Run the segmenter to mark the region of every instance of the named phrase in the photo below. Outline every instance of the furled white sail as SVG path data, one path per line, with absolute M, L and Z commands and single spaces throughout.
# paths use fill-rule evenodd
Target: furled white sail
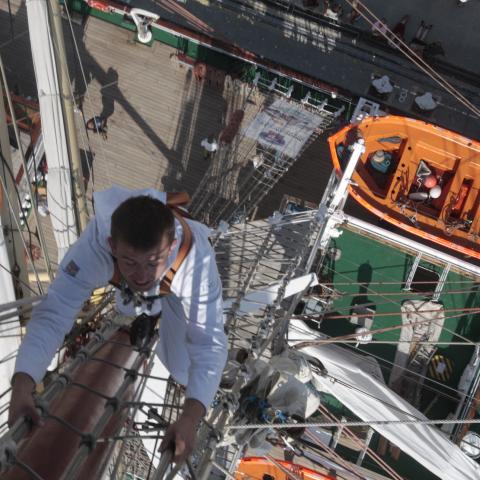
M 49 21 L 47 13 L 47 0 L 26 0 L 31 47 L 38 93 L 44 145 L 48 166 L 48 188 L 47 192 L 48 204 L 55 238 L 58 248 L 58 263 L 62 259 L 68 248 L 77 238 L 73 206 L 71 178 L 66 138 L 56 65 L 54 61 L 54 45 L 51 37 Z
M 426 417 L 374 376 L 364 366 L 358 359 L 345 354 L 345 349 L 334 345 L 324 345 L 301 348 L 301 352 L 316 358 L 322 362 L 328 372 L 328 377 L 315 376 L 315 386 L 331 394 L 364 421 L 385 420 L 399 421 L 404 420 L 426 420 Z M 421 424 L 402 424 L 381 425 L 372 424 L 371 427 L 441 479 L 448 480 L 454 479 L 475 480 L 480 478 L 480 465 L 471 459 L 441 431 L 434 426 Z M 294 345 L 295 340 L 306 340 L 318 338 L 318 334 L 307 327 L 304 322 L 295 320 L 290 323 L 289 342 Z M 338 381 L 332 381 L 332 377 Z

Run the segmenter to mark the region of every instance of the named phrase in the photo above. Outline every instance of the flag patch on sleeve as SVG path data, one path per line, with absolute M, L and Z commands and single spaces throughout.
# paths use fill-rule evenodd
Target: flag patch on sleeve
M 64 272 L 69 275 L 73 277 L 75 277 L 79 271 L 81 269 L 80 268 L 72 259 L 64 268 Z

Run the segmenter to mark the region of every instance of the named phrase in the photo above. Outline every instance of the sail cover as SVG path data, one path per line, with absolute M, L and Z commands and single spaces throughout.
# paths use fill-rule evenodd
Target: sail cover
M 425 416 L 363 368 L 357 357 L 351 357 L 346 349 L 333 345 L 304 347 L 300 351 L 320 360 L 328 371 L 329 377 L 316 376 L 314 384 L 320 389 L 333 395 L 363 421 L 386 420 L 426 420 Z M 437 428 L 431 425 L 413 424 L 372 425 L 371 427 L 440 478 L 446 480 L 456 479 L 473 480 L 480 478 L 480 466 L 462 452 L 460 448 L 449 440 L 447 436 Z M 318 334 L 307 327 L 302 321 L 291 321 L 289 333 L 289 341 L 291 345 L 298 341 L 319 338 Z M 331 377 L 339 381 L 334 382 Z
M 31 47 L 38 93 L 44 145 L 48 166 L 48 181 L 47 198 L 54 234 L 58 249 L 58 260 L 59 264 L 70 245 L 76 240 L 76 232 L 74 212 L 73 207 L 70 168 L 63 116 L 58 83 L 57 70 L 54 60 L 54 46 L 51 39 L 46 0 L 27 0 L 26 3 Z

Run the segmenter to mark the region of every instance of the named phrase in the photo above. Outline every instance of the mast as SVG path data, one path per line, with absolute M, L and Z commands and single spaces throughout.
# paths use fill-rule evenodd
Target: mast
M 49 6 L 48 13 L 51 25 L 51 32 L 54 45 L 53 53 L 54 53 L 59 83 L 60 97 L 64 114 L 67 147 L 69 152 L 73 194 L 74 196 L 74 207 L 76 211 L 77 229 L 79 234 L 84 230 L 88 222 L 88 213 L 84 187 L 80 154 L 77 139 L 74 115 L 72 90 L 68 74 L 64 40 L 59 5 L 57 0 L 49 0 Z
M 49 6 L 46 2 L 27 0 L 26 2 L 31 48 L 38 93 L 45 153 L 48 162 L 49 174 L 47 190 L 47 198 L 53 230 L 58 249 L 58 263 L 60 263 L 67 250 L 76 240 L 79 232 L 86 223 L 86 211 L 85 203 L 76 211 L 74 204 L 74 192 L 81 190 L 81 182 L 77 181 L 80 172 L 78 156 L 78 147 L 74 138 L 75 130 L 70 92 L 61 30 L 58 26 L 59 19 L 58 6 L 52 1 Z M 76 158 L 72 167 L 70 158 Z M 72 168 L 75 170 L 72 178 Z M 80 193 L 80 199 L 85 197 Z

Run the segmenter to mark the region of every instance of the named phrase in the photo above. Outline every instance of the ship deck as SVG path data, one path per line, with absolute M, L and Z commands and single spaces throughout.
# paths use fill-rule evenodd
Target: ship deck
M 449 413 L 454 412 L 460 397 L 456 392 L 460 378 L 474 351 L 480 332 L 478 309 L 480 305 L 480 295 L 477 282 L 453 271 L 447 273 L 437 300 L 444 313 L 433 317 L 433 323 L 444 324 L 437 332 L 419 332 L 426 335 L 420 341 L 434 340 L 437 349 L 428 353 L 431 357 L 426 371 L 402 388 L 395 388 L 394 376 L 398 379 L 403 373 L 397 366 L 402 365 L 401 355 L 413 357 L 413 352 L 421 346 L 412 338 L 405 337 L 405 329 L 396 328 L 406 323 L 405 315 L 402 320 L 402 305 L 416 300 L 418 309 L 421 313 L 415 321 L 427 323 L 434 307 L 430 302 L 446 266 L 432 259 L 423 257 L 415 270 L 414 264 L 416 256 L 414 252 L 406 253 L 395 247 L 345 228 L 341 236 L 334 241 L 335 254 L 326 262 L 321 274 L 323 281 L 330 285 L 332 292 L 323 292 L 331 301 L 328 314 L 319 327 L 320 331 L 334 337 L 343 336 L 346 348 L 359 350 L 374 356 L 379 362 L 386 382 L 401 395 L 408 398 L 409 392 L 418 382 L 423 383 L 417 408 L 429 418 L 446 418 Z M 401 454 L 397 462 L 390 458 L 395 469 L 406 478 L 414 478 L 416 463 Z M 363 326 L 373 332 L 373 342 L 357 344 L 355 329 Z M 434 369 L 438 362 L 446 362 L 447 368 L 442 372 Z M 307 303 L 307 309 L 315 309 L 316 300 L 314 295 Z M 425 471 L 421 478 L 437 478 Z
M 136 43 L 132 32 L 89 16 L 84 25 L 71 23 L 79 53 L 77 57 L 69 23 L 64 20 L 64 33 L 70 73 L 79 109 L 75 115 L 84 174 L 88 179 L 87 198 L 91 207 L 92 190 L 101 190 L 115 184 L 130 188 L 144 188 L 151 187 L 166 191 L 187 190 L 192 196 L 209 168 L 209 162 L 204 159 L 200 142 L 210 134 L 218 135 L 227 124 L 231 113 L 240 107 L 245 109 L 244 126 L 261 108 L 266 98 L 258 91 L 246 100 L 251 88 L 239 81 L 230 89 L 207 80 L 196 81 L 190 65 L 178 62 L 176 49 L 157 42 L 147 46 Z M 318 203 L 332 169 L 325 138 L 318 137 L 282 179 L 259 207 L 259 215 L 267 215 L 277 209 L 285 192 Z M 15 37 L 9 37 L 10 23 L 7 5 L 0 5 L 0 53 L 6 66 L 10 87 L 24 96 L 36 97 L 33 68 L 31 57 L 25 6 L 21 0 L 11 0 Z M 238 185 L 248 166 L 250 142 L 246 139 L 229 146 L 229 155 L 225 158 L 220 148 L 211 170 L 217 173 L 223 173 L 220 188 L 234 198 L 238 193 Z M 84 122 L 98 113 L 108 118 L 108 140 L 104 140 L 99 136 L 85 131 Z M 50 258 L 55 260 L 57 255 L 50 222 L 45 220 L 44 225 Z
M 86 167 L 88 201 L 91 206 L 92 192 L 116 184 L 131 188 L 152 187 L 167 191 L 186 190 L 193 195 L 209 169 L 208 161 L 204 160 L 200 141 L 212 133 L 217 134 L 227 125 L 230 114 L 243 105 L 245 109 L 245 122 L 260 110 L 266 99 L 259 91 L 247 101 L 249 87 L 239 81 L 230 90 L 213 82 L 195 80 L 191 66 L 177 61 L 176 49 L 157 42 L 148 47 L 135 43 L 132 32 L 89 16 L 85 25 L 72 25 L 81 62 L 77 60 L 68 23 L 63 22 L 71 74 L 79 109 L 75 115 L 80 146 Z M 326 273 L 337 294 L 332 305 L 332 318 L 323 322 L 320 329 L 331 335 L 352 334 L 356 328 L 348 318 L 339 317 L 351 315 L 352 306 L 367 303 L 374 312 L 371 329 L 397 325 L 402 322 L 398 312 L 403 299 L 425 298 L 425 292 L 407 292 L 403 290 L 413 256 L 346 230 L 334 243 L 342 255 L 330 265 L 331 271 Z M 321 135 L 306 151 L 259 206 L 257 216 L 265 216 L 277 209 L 284 194 L 291 195 L 318 205 L 332 170 L 326 137 Z M 9 37 L 10 18 L 6 4 L 0 4 L 0 53 L 6 66 L 10 85 L 26 96 L 36 96 L 24 4 L 21 0 L 11 0 L 10 4 L 14 21 L 14 39 Z M 479 297 L 473 281 L 450 271 L 441 297 L 446 319 L 440 341 L 449 342 L 459 334 L 472 339 L 478 338 L 478 322 L 475 315 L 456 316 L 453 309 L 478 307 Z M 238 191 L 238 183 L 248 163 L 248 143 L 238 142 L 229 158 L 219 154 L 211 171 L 226 172 L 221 188 L 234 197 Z M 453 371 L 445 383 L 446 387 L 457 388 L 458 379 L 470 357 L 473 347 L 447 345 L 438 347 L 445 358 L 453 359 Z M 358 348 L 381 357 L 387 379 L 395 354 L 396 345 L 365 344 Z M 438 400 L 424 396 L 422 406 L 430 405 L 429 416 L 442 418 L 452 403 L 444 395 L 452 395 L 450 390 L 439 388 Z M 108 140 L 85 132 L 84 120 L 101 113 L 108 118 Z M 50 258 L 56 259 L 56 247 L 48 218 L 43 222 Z M 375 340 L 396 342 L 399 338 L 400 329 L 375 335 Z M 433 264 L 423 264 L 424 269 L 441 275 L 441 266 Z M 381 316 L 396 311 L 396 316 Z M 40 261 L 38 267 L 41 272 L 44 267 Z

